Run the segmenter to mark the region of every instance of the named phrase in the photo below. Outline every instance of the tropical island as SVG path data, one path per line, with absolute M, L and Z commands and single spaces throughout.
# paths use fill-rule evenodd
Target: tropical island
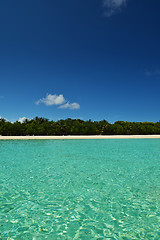
M 12 123 L 2 118 L 0 120 L 0 135 L 5 136 L 53 136 L 84 135 L 142 135 L 151 135 L 160 134 L 160 121 L 155 123 L 151 122 L 137 122 L 117 121 L 113 123 L 109 123 L 109 122 L 105 120 L 99 121 L 95 121 L 89 120 L 85 121 L 80 119 L 73 119 L 69 118 L 64 120 L 63 119 L 56 121 L 51 121 L 45 118 L 41 117 L 36 117 L 30 120 L 26 118 L 24 122 L 17 121 Z

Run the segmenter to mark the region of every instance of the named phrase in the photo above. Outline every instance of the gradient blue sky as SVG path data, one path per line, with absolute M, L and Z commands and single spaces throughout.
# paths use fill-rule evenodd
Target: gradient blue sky
M 160 120 L 160 0 L 153 0 L 69 0 L 63 0 L 59 1 L 49 0 L 2 0 L 0 4 L 0 116 L 14 122 L 22 117 L 32 118 L 36 116 L 40 116 L 55 120 L 68 118 L 76 118 L 98 120 L 107 119 L 110 123 L 117 120 L 132 121 L 151 121 L 155 122 Z

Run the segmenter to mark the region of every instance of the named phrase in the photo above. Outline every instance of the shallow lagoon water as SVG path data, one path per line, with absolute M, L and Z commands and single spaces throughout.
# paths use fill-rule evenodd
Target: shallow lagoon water
M 52 240 L 64 239 L 68 240 L 77 239 L 87 240 L 94 239 L 120 240 L 141 239 L 160 239 L 159 227 L 160 221 L 160 139 L 107 139 L 103 140 L 14 140 L 0 141 L 0 239 L 33 240 L 49 239 Z

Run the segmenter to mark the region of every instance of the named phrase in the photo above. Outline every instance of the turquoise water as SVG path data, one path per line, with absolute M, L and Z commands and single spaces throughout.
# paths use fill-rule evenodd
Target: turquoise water
M 0 141 L 0 239 L 34 240 L 49 239 L 53 240 L 60 239 L 80 239 L 84 240 L 97 239 L 117 240 L 140 239 L 160 239 L 159 227 L 160 223 L 160 151 L 160 139 L 141 139 L 119 140 L 104 140 L 18 140 Z

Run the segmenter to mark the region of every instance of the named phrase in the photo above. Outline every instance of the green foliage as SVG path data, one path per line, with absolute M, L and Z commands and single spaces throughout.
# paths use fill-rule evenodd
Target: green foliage
M 95 121 L 87 120 L 89 121 L 84 121 L 80 119 L 71 119 L 69 118 L 65 120 L 58 120 L 57 122 L 51 121 L 45 118 L 40 117 L 36 117 L 31 120 L 26 120 L 22 123 L 18 122 L 10 123 L 4 119 L 0 119 L 0 135 L 10 136 L 31 135 L 132 135 L 160 134 L 160 121 L 155 123 L 151 122 L 131 122 L 117 121 L 112 124 L 105 120 L 99 121 Z

